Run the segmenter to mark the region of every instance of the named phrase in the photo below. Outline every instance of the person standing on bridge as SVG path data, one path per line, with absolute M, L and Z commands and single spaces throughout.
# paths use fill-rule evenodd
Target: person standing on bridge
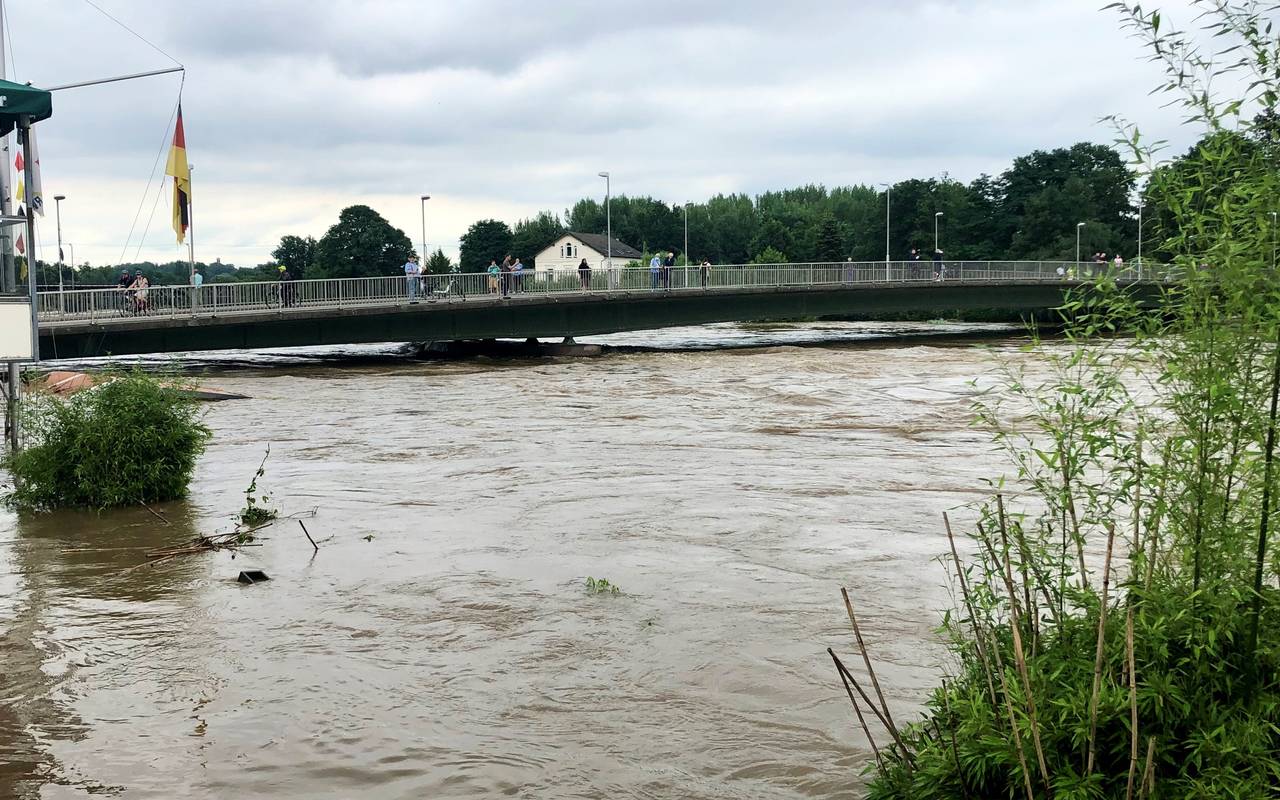
M 660 272 L 662 264 L 662 260 L 659 254 L 655 253 L 650 260 L 649 264 L 651 280 L 651 288 L 655 290 L 659 288 L 660 280 Z
M 506 255 L 500 267 L 500 284 L 502 297 L 505 299 L 509 296 L 511 289 L 512 256 Z
M 501 271 L 495 259 L 491 259 L 490 265 L 486 268 L 487 280 L 487 284 L 489 293 L 494 294 L 498 293 L 500 273 Z
M 675 266 L 674 251 L 669 251 L 662 265 L 661 273 L 662 285 L 665 290 L 670 290 L 671 286 L 671 276 Z
M 406 279 L 406 287 L 407 297 L 410 304 L 418 304 L 418 293 L 421 274 L 421 269 L 416 255 L 410 255 L 403 267 Z
M 712 266 L 710 260 L 705 258 L 701 263 L 700 274 L 701 272 L 701 287 L 707 289 Z
M 935 249 L 933 256 L 934 270 L 934 281 L 941 281 L 945 280 L 945 276 L 946 268 L 943 262 L 943 251 L 940 249 Z
M 585 291 L 590 289 L 591 273 L 591 268 L 586 258 L 583 258 L 577 268 L 579 276 L 581 288 Z
M 513 291 L 519 293 L 523 293 L 524 267 L 519 257 L 515 257 L 511 270 L 513 285 Z
M 203 284 L 203 274 L 197 269 L 193 269 L 190 279 L 191 287 L 191 301 L 190 306 L 193 312 L 199 308 L 201 296 L 201 288 Z

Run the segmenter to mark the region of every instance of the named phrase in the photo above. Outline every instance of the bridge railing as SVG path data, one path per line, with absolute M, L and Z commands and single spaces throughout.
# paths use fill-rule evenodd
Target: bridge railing
M 428 275 L 414 280 L 401 276 L 288 281 L 211 283 L 200 286 L 152 286 L 141 292 L 116 288 L 102 288 L 39 292 L 40 319 L 106 321 L 143 316 L 212 316 L 277 309 L 286 314 L 292 310 L 384 306 L 433 301 L 459 302 L 469 298 L 501 298 L 514 296 L 595 293 L 644 294 L 742 288 L 777 288 L 888 284 L 926 284 L 930 282 L 1057 281 L 1089 278 L 1101 270 L 1116 273 L 1114 266 L 1066 262 L 948 261 L 939 270 L 933 262 L 885 262 L 881 261 L 693 266 L 651 270 L 648 266 L 582 270 L 526 270 L 520 273 Z M 1116 275 L 1123 279 L 1159 279 L 1148 266 L 1146 275 L 1129 266 Z

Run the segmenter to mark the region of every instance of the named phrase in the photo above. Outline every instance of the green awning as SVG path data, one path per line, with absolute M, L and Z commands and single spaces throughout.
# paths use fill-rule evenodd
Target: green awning
M 52 114 L 51 92 L 31 86 L 0 80 L 0 135 L 6 135 L 17 127 L 21 116 L 28 115 L 33 123 L 49 118 Z

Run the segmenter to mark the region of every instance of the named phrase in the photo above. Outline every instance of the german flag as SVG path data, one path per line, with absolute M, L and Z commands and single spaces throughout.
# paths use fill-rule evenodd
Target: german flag
M 165 174 L 173 178 L 174 190 L 172 225 L 177 237 L 177 242 L 182 244 L 190 224 L 190 171 L 187 161 L 181 106 L 179 104 L 174 137 L 167 163 Z

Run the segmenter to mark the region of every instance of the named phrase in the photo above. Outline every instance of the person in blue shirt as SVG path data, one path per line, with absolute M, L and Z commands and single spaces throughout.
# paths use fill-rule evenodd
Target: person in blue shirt
M 649 265 L 651 280 L 651 288 L 655 290 L 659 288 L 660 274 L 662 263 L 661 257 L 656 253 L 650 260 Z
M 418 303 L 418 293 L 421 274 L 421 269 L 416 255 L 411 255 L 403 267 L 406 279 L 406 288 L 408 299 L 411 305 Z

